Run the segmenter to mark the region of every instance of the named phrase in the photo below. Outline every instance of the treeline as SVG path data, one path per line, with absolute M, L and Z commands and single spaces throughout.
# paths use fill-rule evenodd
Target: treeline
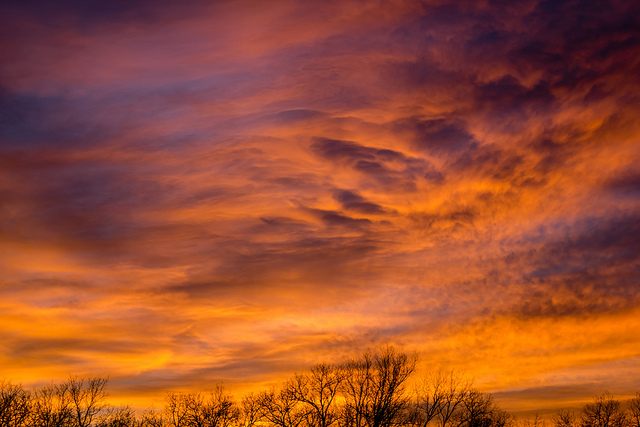
M 277 387 L 246 395 L 237 401 L 219 385 L 209 393 L 167 393 L 164 408 L 137 413 L 129 407 L 115 407 L 107 404 L 107 378 L 82 379 L 71 377 L 63 383 L 50 385 L 30 391 L 8 381 L 0 382 L 0 427 L 542 427 L 546 423 L 538 417 L 518 422 L 514 417 L 499 408 L 490 395 L 479 391 L 470 380 L 455 371 L 430 373 L 409 384 L 416 367 L 416 358 L 389 347 L 376 352 L 370 352 L 339 365 L 320 364 L 303 373 L 295 375 Z M 623 405 L 606 392 L 577 414 L 566 411 L 559 411 L 550 422 L 556 427 L 640 427 L 640 394 Z

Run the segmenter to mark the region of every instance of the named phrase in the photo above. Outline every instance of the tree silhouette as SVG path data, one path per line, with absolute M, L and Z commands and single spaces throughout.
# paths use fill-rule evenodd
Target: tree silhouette
M 637 393 L 635 397 L 629 400 L 628 405 L 630 413 L 628 418 L 631 427 L 640 427 L 640 393 Z
M 120 407 L 112 407 L 107 410 L 105 415 L 96 423 L 96 427 L 130 427 L 136 425 L 136 415 L 133 409 L 127 406 L 122 406 Z
M 275 388 L 263 392 L 259 394 L 257 399 L 260 409 L 260 413 L 261 419 L 277 427 L 298 427 L 302 425 L 306 417 L 306 413 L 300 402 L 294 396 L 290 389 L 286 387 L 279 390 Z
M 306 408 L 306 425 L 321 427 L 329 427 L 338 421 L 338 411 L 336 403 L 336 397 L 344 378 L 344 372 L 333 365 L 321 364 L 313 367 L 308 373 L 302 374 L 296 374 L 293 379 L 287 382 L 285 386 L 294 399 L 303 404 Z
M 72 417 L 75 427 L 91 427 L 94 418 L 106 408 L 106 400 L 107 394 L 106 387 L 108 380 L 107 378 L 97 378 L 80 379 L 76 376 L 71 376 L 67 382 L 66 393 L 70 395 Z
M 573 412 L 566 410 L 560 410 L 553 416 L 552 421 L 555 427 L 576 427 L 578 423 L 576 416 Z
M 53 384 L 28 391 L 18 384 L 0 380 L 0 427 L 501 427 L 515 426 L 514 418 L 498 407 L 490 394 L 484 393 L 472 386 L 473 382 L 458 371 L 436 371 L 423 376 L 411 394 L 408 389 L 408 381 L 415 369 L 417 358 L 397 351 L 391 346 L 376 351 L 369 351 L 340 365 L 320 364 L 305 372 L 296 374 L 276 387 L 256 393 L 249 392 L 238 402 L 219 385 L 209 393 L 167 393 L 164 408 L 138 413 L 128 406 L 109 406 L 106 401 L 108 380 L 104 378 L 81 379 L 74 376 L 59 384 Z M 567 410 L 559 410 L 551 420 L 553 427 L 640 427 L 640 393 L 623 404 L 606 391 L 583 407 L 579 417 Z M 519 423 L 517 427 L 545 427 L 545 422 L 538 415 Z
M 24 390 L 21 385 L 13 384 L 4 380 L 0 382 L 0 425 L 4 427 L 21 427 L 25 426 L 31 412 L 31 397 L 29 392 Z
M 619 401 L 613 398 L 611 394 L 605 391 L 602 395 L 596 396 L 594 403 L 585 405 L 582 410 L 581 418 L 580 427 L 627 427 L 628 422 L 627 415 L 622 409 Z
M 449 423 L 453 416 L 459 409 L 463 403 L 471 389 L 471 381 L 465 379 L 463 373 L 451 370 L 450 372 L 439 371 L 425 375 L 417 387 L 415 393 L 415 400 L 413 420 L 412 424 L 418 427 L 427 427 L 432 420 L 437 420 L 440 427 L 446 427 Z
M 495 403 L 491 395 L 483 393 L 476 389 L 471 388 L 466 394 L 458 410 L 456 410 L 451 418 L 451 425 L 454 427 L 504 427 L 512 424 L 513 419 L 506 411 L 502 411 Z
M 238 427 L 253 427 L 257 425 L 260 420 L 261 416 L 261 408 L 260 403 L 257 396 L 252 392 L 251 392 L 243 396 L 240 407 L 240 411 L 238 421 Z
M 164 417 L 162 413 L 151 409 L 148 409 L 141 414 L 139 418 L 138 424 L 132 424 L 132 427 L 165 427 L 167 424 Z
M 32 403 L 31 425 L 41 427 L 66 427 L 72 425 L 73 414 L 72 401 L 69 391 L 69 384 L 66 382 L 58 385 L 49 385 L 36 390 L 34 396 Z
M 239 415 L 239 411 L 232 397 L 225 392 L 223 387 L 219 385 L 207 395 L 199 393 L 192 393 L 188 394 L 180 393 L 168 393 L 166 400 L 165 412 L 169 421 L 169 425 L 173 427 L 228 427 L 236 423 Z
M 345 403 L 342 414 L 341 424 L 346 427 L 389 427 L 400 423 L 400 418 L 408 406 L 410 400 L 405 390 L 407 380 L 415 369 L 416 359 L 403 353 L 398 353 L 391 347 L 387 347 L 376 353 L 367 352 L 359 359 L 352 360 L 343 366 L 345 374 L 342 390 Z

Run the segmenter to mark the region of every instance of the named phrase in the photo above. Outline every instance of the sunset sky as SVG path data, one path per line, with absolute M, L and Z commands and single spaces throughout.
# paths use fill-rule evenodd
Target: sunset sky
M 167 389 L 205 390 L 220 382 L 236 393 L 266 386 L 319 362 L 337 361 L 386 344 L 420 355 L 420 370 L 463 368 L 483 390 L 493 393 L 502 408 L 517 411 L 577 406 L 606 390 L 623 399 L 640 389 L 640 1 L 352 1 L 255 0 L 249 1 L 26 1 L 2 2 L 0 17 L 0 377 L 31 386 L 67 379 L 68 374 L 109 376 L 111 399 L 146 406 L 160 402 Z

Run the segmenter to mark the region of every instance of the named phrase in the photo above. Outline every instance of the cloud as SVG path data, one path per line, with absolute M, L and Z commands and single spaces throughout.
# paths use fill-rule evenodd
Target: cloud
M 495 80 L 476 86 L 475 101 L 479 104 L 479 108 L 490 110 L 492 114 L 496 114 L 501 118 L 507 118 L 512 115 L 522 115 L 533 112 L 537 109 L 546 110 L 552 105 L 554 98 L 547 82 L 541 81 L 531 88 L 524 87 L 516 78 L 511 75 L 506 75 Z
M 333 196 L 342 206 L 345 209 L 350 210 L 364 214 L 383 214 L 387 212 L 383 207 L 375 203 L 368 201 L 358 193 L 347 190 L 341 190 L 335 192 Z
M 606 189 L 624 196 L 628 196 L 632 197 L 638 194 L 640 190 L 640 175 L 632 170 L 624 172 L 608 180 L 605 184 Z
M 426 179 L 439 184 L 443 179 L 442 174 L 427 160 L 408 156 L 398 151 L 385 148 L 378 148 L 361 145 L 351 141 L 338 140 L 316 137 L 310 148 L 316 155 L 321 156 L 339 165 L 345 166 L 365 175 L 371 180 L 388 189 L 393 187 L 397 190 L 411 192 L 416 190 L 417 181 Z
M 413 141 L 417 148 L 436 155 L 446 154 L 472 150 L 477 147 L 477 142 L 467 130 L 465 124 L 461 120 L 447 119 L 424 120 L 414 117 L 397 120 L 392 124 L 396 130 L 402 132 L 407 131 L 411 132 L 415 135 Z

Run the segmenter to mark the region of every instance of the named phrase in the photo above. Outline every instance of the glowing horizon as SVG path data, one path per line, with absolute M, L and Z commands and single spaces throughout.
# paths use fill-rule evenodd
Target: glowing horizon
M 509 411 L 575 406 L 606 390 L 624 399 L 640 391 L 640 196 L 640 97 L 640 9 L 633 1 L 472 1 L 306 2 L 290 1 L 153 2 L 30 2 L 0 6 L 0 179 L 0 319 L 1 325 L 0 376 L 30 385 L 77 375 L 108 375 L 114 400 L 153 402 L 170 389 L 205 389 L 220 381 L 238 392 L 276 381 L 319 362 L 336 362 L 385 343 L 421 355 L 421 369 L 462 368 Z

